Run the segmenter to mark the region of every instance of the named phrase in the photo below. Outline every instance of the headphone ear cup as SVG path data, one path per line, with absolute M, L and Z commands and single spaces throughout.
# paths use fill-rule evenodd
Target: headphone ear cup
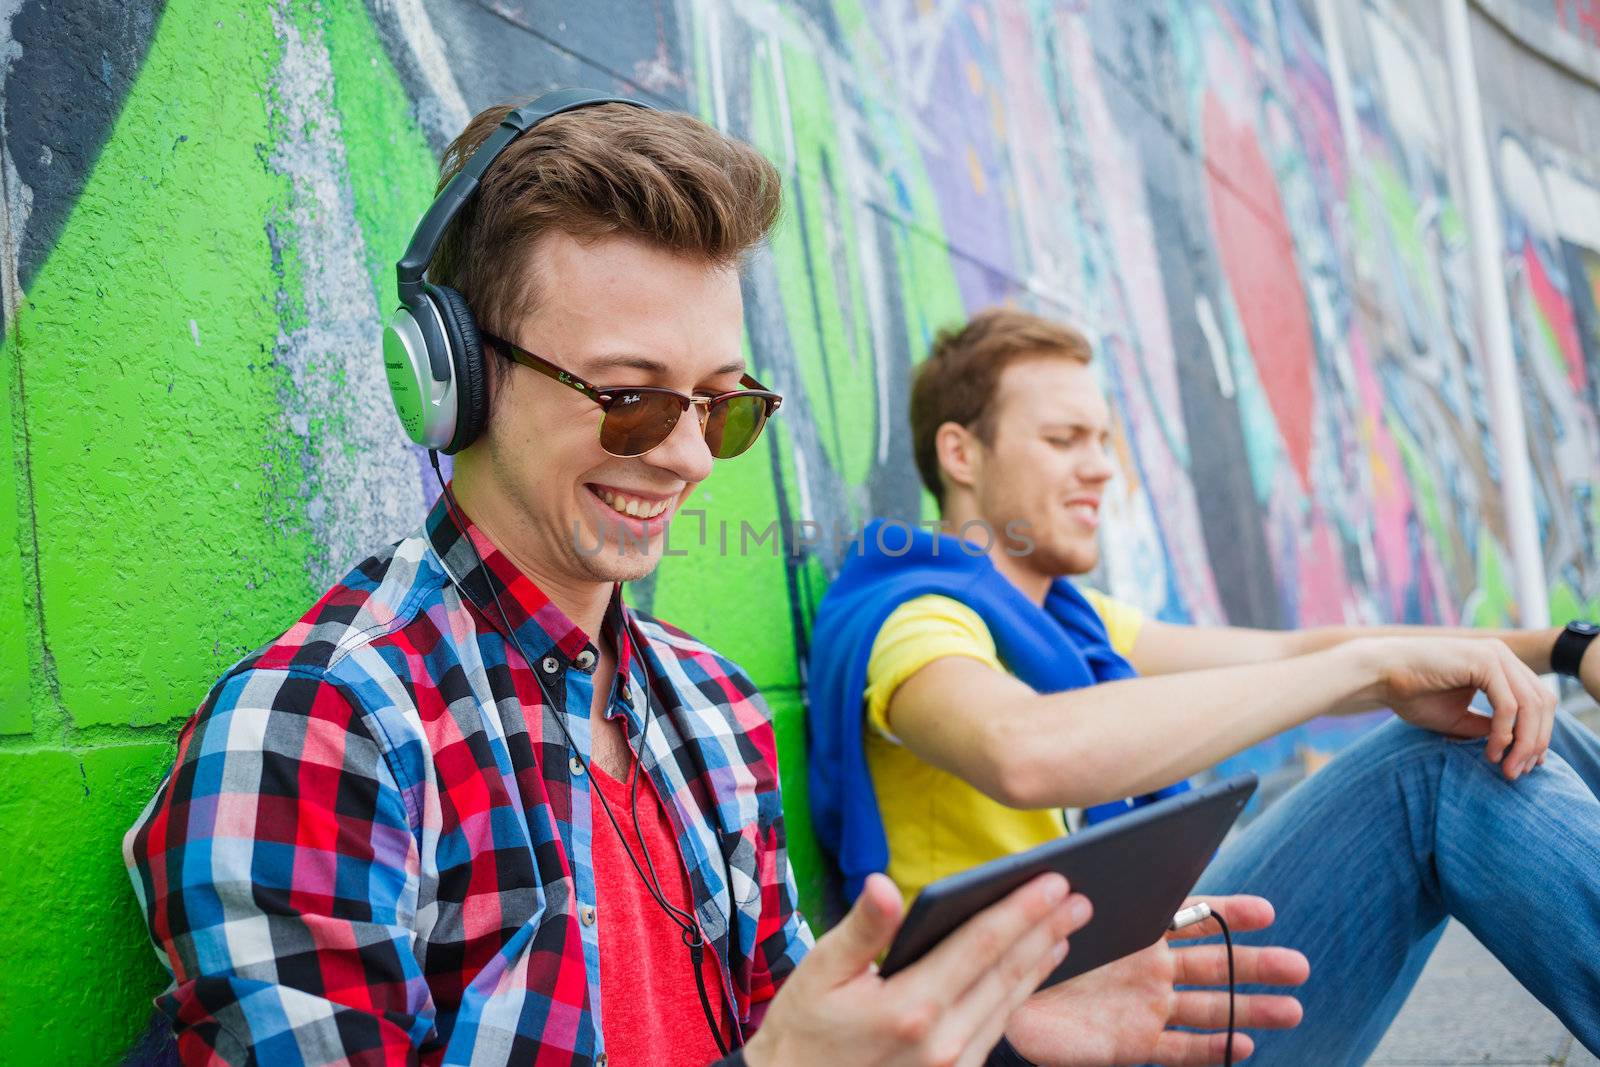
M 481 433 L 488 419 L 488 394 L 487 371 L 480 337 L 470 307 L 460 293 L 448 287 L 429 284 L 427 288 L 440 312 L 449 340 L 457 386 L 457 418 L 455 432 L 447 446 L 442 449 L 446 454 L 453 454 L 469 446 Z

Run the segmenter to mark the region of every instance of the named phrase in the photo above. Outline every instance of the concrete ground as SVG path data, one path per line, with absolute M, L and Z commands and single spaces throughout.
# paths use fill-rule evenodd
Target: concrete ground
M 1540 1067 L 1600 1067 L 1600 1060 L 1577 1043 L 1559 1021 L 1516 981 L 1494 957 L 1460 924 L 1452 922 L 1397 1020 L 1369 1062 L 1370 1067 L 1442 1067 L 1458 1065 L 1536 1065 Z

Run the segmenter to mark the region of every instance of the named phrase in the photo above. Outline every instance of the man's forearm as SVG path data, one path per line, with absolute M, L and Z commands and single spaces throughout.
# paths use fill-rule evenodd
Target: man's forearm
M 1028 809 L 1089 805 L 1164 787 L 1317 716 L 1394 706 L 1419 725 L 1455 736 L 1479 736 L 1490 727 L 1468 707 L 1462 694 L 1483 689 L 1496 708 L 1502 739 L 1490 750 L 1503 753 L 1522 703 L 1535 712 L 1548 697 L 1533 673 L 1548 666 L 1552 631 L 1512 632 L 1512 646 L 1480 639 L 1484 632 L 1407 627 L 1314 631 L 1309 642 L 1326 646 L 1297 656 L 1282 644 L 1252 663 L 1229 651 L 1223 630 L 1165 626 L 1142 634 L 1136 649 L 1172 668 L 1171 648 L 1190 632 L 1202 638 L 1218 666 L 1151 675 L 1042 695 L 1015 678 L 968 657 L 942 657 L 917 672 L 897 690 L 888 709 L 896 734 L 917 757 L 964 779 L 1005 806 Z M 1600 694 L 1600 654 L 1585 656 L 1585 687 Z M 1519 775 L 1531 743 L 1521 748 L 1509 776 Z
M 1366 647 L 1343 644 L 1286 660 L 1103 684 L 1062 693 L 1034 695 L 1023 713 L 1000 719 L 1012 736 L 999 740 L 998 748 L 1011 754 L 1002 782 L 997 783 L 1003 802 L 1019 807 L 1083 806 L 1161 788 L 1213 765 L 1247 747 L 1321 715 L 1346 713 L 1376 707 L 1381 671 Z
M 1332 649 L 1353 639 L 1364 637 L 1459 637 L 1483 639 L 1493 638 L 1503 641 L 1523 663 L 1536 673 L 1545 674 L 1551 670 L 1550 656 L 1561 628 L 1531 629 L 1480 629 L 1476 628 L 1400 625 L 1382 626 L 1347 626 L 1314 628 L 1285 634 L 1290 654 L 1297 656 Z

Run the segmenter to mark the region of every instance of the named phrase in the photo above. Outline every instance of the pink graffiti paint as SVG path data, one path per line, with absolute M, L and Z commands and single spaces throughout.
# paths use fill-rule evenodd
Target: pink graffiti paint
M 1347 621 L 1345 606 L 1351 594 L 1351 588 L 1338 538 L 1327 518 L 1317 507 L 1311 515 L 1309 532 L 1303 535 L 1298 558 L 1299 568 L 1298 581 L 1299 609 L 1296 625 L 1303 626 L 1337 625 Z
M 1600 45 L 1600 0 L 1555 0 L 1560 25 L 1589 44 Z
M 1565 364 L 1569 380 L 1575 389 L 1581 393 L 1587 385 L 1586 367 L 1580 344 L 1576 314 L 1571 302 L 1552 277 L 1532 240 L 1525 240 L 1522 254 L 1532 296 Z
M 1313 421 L 1312 402 L 1313 341 L 1311 323 L 1289 229 L 1277 183 L 1251 123 L 1228 114 L 1216 92 L 1206 92 L 1203 117 L 1207 185 L 1217 250 L 1239 311 L 1247 341 L 1289 457 L 1302 487 L 1308 487 Z
M 1373 552 L 1382 571 L 1380 588 L 1390 591 L 1385 607 L 1387 617 L 1399 617 L 1403 593 L 1415 579 L 1407 529 L 1413 494 L 1397 444 L 1385 423 L 1385 403 L 1367 347 L 1364 323 L 1352 330 L 1349 342 L 1350 362 L 1359 398 L 1356 416 L 1360 440 L 1366 454 L 1370 484 L 1370 512 Z

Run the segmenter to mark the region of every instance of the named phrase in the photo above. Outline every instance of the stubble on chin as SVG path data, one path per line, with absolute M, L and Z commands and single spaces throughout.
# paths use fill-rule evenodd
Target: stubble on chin
M 1064 545 L 1045 550 L 1041 547 L 1033 562 L 1035 569 L 1053 578 L 1087 574 L 1097 566 L 1099 561 L 1099 550 L 1096 542 L 1085 545 Z
M 610 583 L 637 581 L 649 576 L 658 566 L 660 559 L 659 553 L 646 554 L 632 553 L 624 555 L 608 552 L 601 556 L 583 561 L 592 577 L 601 582 Z
M 1080 576 L 1090 573 L 1098 566 L 1100 553 L 1097 545 L 1092 545 L 1087 548 L 1076 550 L 1068 553 L 1063 562 L 1063 569 L 1061 573 L 1068 576 Z
M 652 574 L 659 564 L 662 553 L 658 544 L 641 551 L 633 542 L 620 547 L 614 543 L 608 543 L 598 552 L 585 553 L 573 550 L 569 553 L 574 569 L 596 582 L 607 584 L 640 580 Z

